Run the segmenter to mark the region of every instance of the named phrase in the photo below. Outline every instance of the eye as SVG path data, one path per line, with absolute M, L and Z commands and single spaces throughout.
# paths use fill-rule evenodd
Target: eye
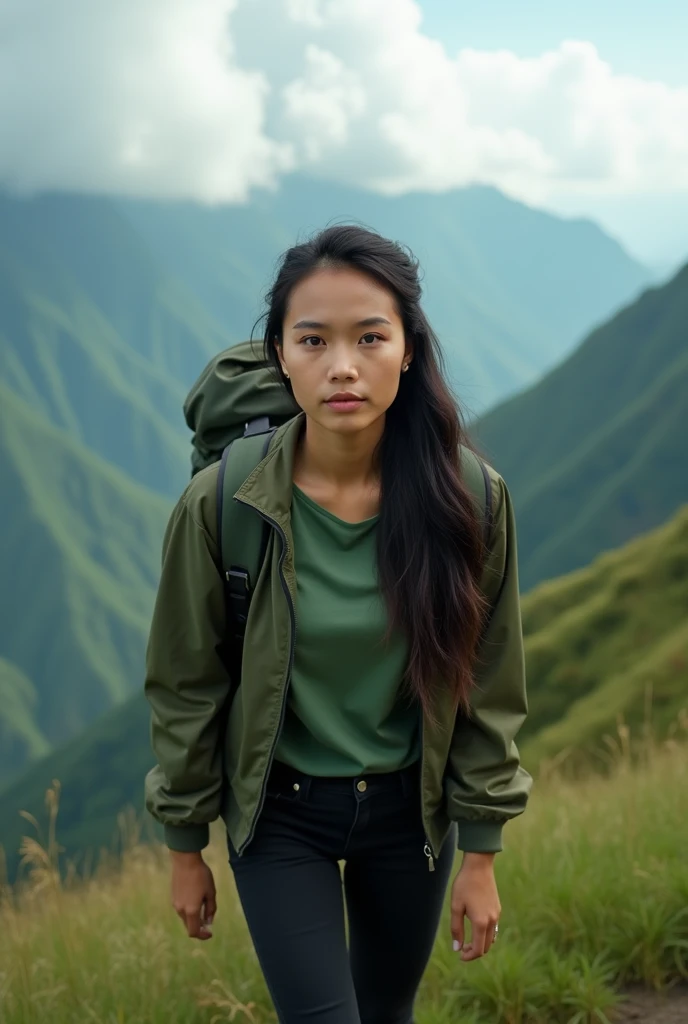
M 383 340 L 381 336 L 377 334 L 369 333 L 365 335 L 363 335 L 361 340 L 363 340 L 367 338 L 371 339 L 374 341 L 380 339 L 378 340 Z
M 304 344 L 306 348 L 307 347 L 317 347 L 317 346 L 305 345 L 305 344 L 306 342 L 314 340 L 314 341 L 319 342 L 322 340 L 317 336 L 308 336 L 301 339 L 299 344 Z

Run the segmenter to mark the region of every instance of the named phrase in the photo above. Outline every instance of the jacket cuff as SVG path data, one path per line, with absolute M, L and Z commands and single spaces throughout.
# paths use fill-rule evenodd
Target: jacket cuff
M 465 852 L 501 852 L 503 848 L 502 843 L 502 836 L 503 822 L 496 820 L 485 820 L 481 821 L 467 820 L 457 820 L 458 834 L 457 848 Z
M 164 824 L 164 840 L 169 849 L 176 852 L 199 852 L 209 844 L 209 824 L 172 825 Z

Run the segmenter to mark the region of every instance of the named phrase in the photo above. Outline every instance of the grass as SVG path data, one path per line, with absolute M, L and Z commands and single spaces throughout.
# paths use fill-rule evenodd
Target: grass
M 554 761 L 543 766 L 526 813 L 505 828 L 505 850 L 495 862 L 502 909 L 499 941 L 485 958 L 464 965 L 451 950 L 448 897 L 432 955 L 418 995 L 417 1024 L 604 1024 L 611 1019 L 619 987 L 635 981 L 659 990 L 688 978 L 688 743 L 688 712 L 682 712 L 670 736 L 659 742 L 648 729 L 635 738 L 621 720 L 615 735 L 606 737 L 605 749 L 614 767 L 602 778 L 590 771 L 576 779 L 561 776 Z M 120 820 L 126 848 L 120 863 L 105 854 L 82 875 L 57 871 L 59 782 L 47 792 L 48 830 L 45 836 L 23 838 L 23 877 L 15 887 L 3 886 L 0 904 L 0 1019 L 6 1024 L 97 1022 L 103 1024 L 217 1024 L 228 1021 L 262 1024 L 276 1019 L 241 910 L 219 830 L 215 829 L 208 856 L 218 887 L 219 911 L 210 943 L 189 941 L 170 905 L 167 853 L 159 844 L 141 843 L 140 823 L 132 816 Z
M 664 734 L 686 703 L 688 688 L 688 505 L 683 506 L 660 527 L 598 557 L 587 567 L 541 584 L 521 599 L 528 682 L 529 713 L 517 740 L 525 766 L 529 768 L 569 747 L 569 760 L 577 766 L 596 758 L 603 736 L 614 728 L 618 711 L 635 731 L 647 720 L 647 694 L 651 693 L 652 724 L 657 735 Z

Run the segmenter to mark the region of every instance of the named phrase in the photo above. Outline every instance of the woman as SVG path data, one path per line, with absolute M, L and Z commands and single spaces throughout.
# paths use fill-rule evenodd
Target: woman
M 494 516 L 485 550 L 482 517 L 462 475 L 461 451 L 470 446 L 456 404 L 441 374 L 440 346 L 421 309 L 417 263 L 404 248 L 366 229 L 343 224 L 286 251 L 269 296 L 264 342 L 266 356 L 302 411 L 276 430 L 268 454 L 236 493 L 273 527 L 246 626 L 241 684 L 232 699 L 223 648 L 226 619 L 216 528 L 217 463 L 196 474 L 174 510 L 164 540 L 163 568 L 148 647 L 145 691 L 153 711 L 152 742 L 159 764 L 146 777 L 147 807 L 164 826 L 172 861 L 172 900 L 191 937 L 207 940 L 216 908 L 214 878 L 202 855 L 213 819 L 224 819 L 230 863 L 255 949 L 281 1023 L 410 1024 L 417 989 L 431 953 L 457 848 L 464 854 L 451 888 L 451 934 L 465 962 L 485 955 L 495 940 L 501 909 L 493 871 L 504 823 L 524 811 L 533 780 L 520 764 L 514 738 L 527 713 L 513 509 L 504 480 L 488 466 Z M 464 917 L 471 922 L 470 942 L 464 942 Z

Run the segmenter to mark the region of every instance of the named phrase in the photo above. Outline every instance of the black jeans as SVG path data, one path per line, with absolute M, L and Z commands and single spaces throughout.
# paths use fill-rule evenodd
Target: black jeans
M 425 853 L 420 797 L 420 761 L 396 772 L 349 777 L 307 776 L 275 760 L 266 786 L 266 797 L 253 838 L 240 859 L 228 835 L 229 859 L 247 924 L 280 1024 L 413 1024 L 414 1000 L 434 944 L 456 851 L 457 827 L 452 826 L 431 872 Z M 349 937 L 347 949 L 344 898 Z M 345 862 L 342 879 L 338 861 Z M 452 942 L 448 929 L 444 941 Z

